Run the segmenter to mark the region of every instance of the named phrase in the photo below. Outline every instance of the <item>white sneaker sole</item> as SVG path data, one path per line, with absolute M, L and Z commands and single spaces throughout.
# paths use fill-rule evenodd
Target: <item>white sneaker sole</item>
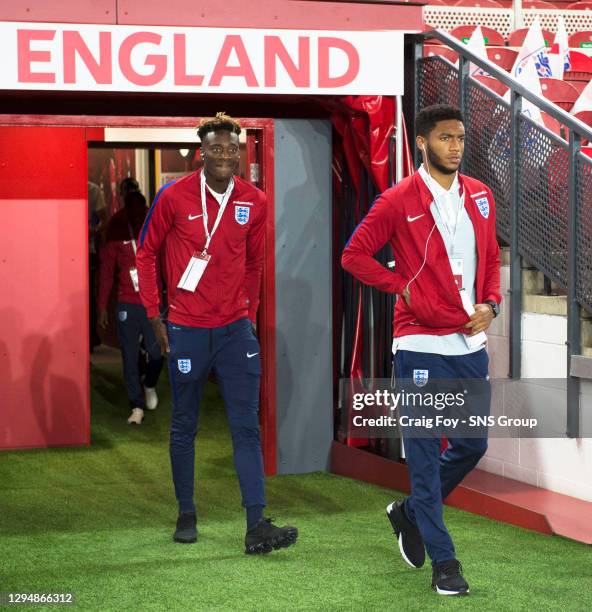
M 159 401 L 157 394 L 154 392 L 150 393 L 146 392 L 146 387 L 144 387 L 145 393 L 146 408 L 149 410 L 154 410 L 158 407 Z M 149 401 L 149 397 L 153 397 L 155 401 Z
M 397 540 L 401 556 L 402 556 L 404 560 L 411 568 L 416 569 L 421 569 L 412 563 L 405 554 L 402 542 L 402 533 L 399 533 Z M 393 502 L 387 506 L 386 512 L 390 522 L 390 514 L 395 503 Z
M 436 585 L 436 590 L 439 595 L 464 595 L 469 594 L 469 590 L 463 591 L 456 591 L 442 590 L 438 587 Z

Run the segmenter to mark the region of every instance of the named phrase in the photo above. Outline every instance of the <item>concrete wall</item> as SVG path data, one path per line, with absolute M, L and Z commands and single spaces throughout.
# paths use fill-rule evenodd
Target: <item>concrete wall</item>
M 275 126 L 276 314 L 276 359 L 278 462 L 278 473 L 301 473 L 327 469 L 330 445 L 333 438 L 332 363 L 332 175 L 331 123 L 325 120 L 276 120 Z
M 592 502 L 592 439 L 499 439 L 489 440 L 489 450 L 478 466 L 483 470 Z M 565 392 L 557 387 L 557 379 L 566 378 L 566 355 L 567 317 L 526 312 L 522 316 L 522 374 L 524 378 L 549 379 L 549 387 L 540 386 L 547 395 L 548 401 L 557 407 L 559 419 L 565 419 Z M 504 300 L 501 313 L 490 329 L 489 338 L 490 372 L 491 379 L 506 377 L 509 369 L 509 304 L 510 296 L 507 292 L 509 285 L 509 267 L 505 265 L 502 269 L 502 289 Z M 581 413 L 583 422 L 588 424 L 592 418 L 592 383 L 585 381 L 582 385 Z M 591 429 L 586 424 L 585 431 Z

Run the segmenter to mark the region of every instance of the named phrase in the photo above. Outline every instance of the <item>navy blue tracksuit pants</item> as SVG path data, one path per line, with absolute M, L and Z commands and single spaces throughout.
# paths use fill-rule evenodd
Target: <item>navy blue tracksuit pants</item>
M 157 342 L 151 325 L 147 317 L 145 308 L 139 304 L 118 302 L 116 307 L 118 340 L 121 348 L 123 360 L 124 380 L 130 406 L 145 409 L 145 397 L 140 378 L 138 360 L 140 345 L 140 335 L 144 340 L 144 344 L 149 356 L 144 382 L 144 386 L 152 389 L 156 386 L 163 364 L 160 346 Z
M 417 525 L 432 563 L 437 563 L 456 558 L 454 546 L 443 520 L 443 501 L 475 466 L 487 450 L 487 438 L 448 438 L 448 448 L 440 455 L 441 440 L 439 436 L 428 438 L 412 438 L 404 435 L 404 447 L 411 483 L 411 494 L 405 501 L 405 511 L 409 519 Z M 466 355 L 450 356 L 402 350 L 395 353 L 394 359 L 395 375 L 397 379 L 413 380 L 413 369 L 429 370 L 429 381 L 436 379 L 488 379 L 488 356 L 486 350 L 482 350 Z M 475 411 L 482 415 L 489 412 L 489 383 L 487 382 L 486 407 L 481 406 Z
M 195 440 L 201 396 L 210 371 L 214 373 L 225 404 L 233 444 L 234 460 L 242 496 L 242 504 L 246 509 L 255 506 L 265 506 L 264 475 L 258 416 L 261 367 L 259 343 L 254 333 L 251 321 L 246 317 L 223 327 L 213 328 L 198 328 L 181 326 L 168 322 L 168 331 L 170 348 L 169 368 L 173 397 L 173 407 L 170 438 L 170 452 L 174 484 L 180 512 L 194 511 L 194 484 Z

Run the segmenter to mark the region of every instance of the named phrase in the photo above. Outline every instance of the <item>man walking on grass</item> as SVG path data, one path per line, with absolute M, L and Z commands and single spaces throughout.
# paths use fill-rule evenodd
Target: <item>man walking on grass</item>
M 261 369 L 260 348 L 253 326 L 258 308 L 263 259 L 267 201 L 264 193 L 235 175 L 240 161 L 239 123 L 221 112 L 214 118 L 203 121 L 198 128 L 204 168 L 164 186 L 156 196 L 141 233 L 138 260 L 140 294 L 163 353 L 167 355 L 173 396 L 170 448 L 173 477 L 179 512 L 174 540 L 180 543 L 194 543 L 197 537 L 194 485 L 195 441 L 201 397 L 210 372 L 214 374 L 226 406 L 234 453 L 234 460 L 246 513 L 245 552 L 249 554 L 265 553 L 295 544 L 298 532 L 294 526 L 277 527 L 262 515 L 266 502 L 258 412 Z M 162 253 L 169 298 L 168 322 L 160 319 L 156 278 L 156 260 Z
M 496 235 L 494 200 L 490 189 L 479 181 L 458 173 L 463 153 L 465 132 L 462 113 L 455 107 L 436 105 L 422 109 L 416 119 L 416 143 L 423 155 L 423 164 L 418 171 L 381 195 L 353 234 L 342 256 L 343 267 L 363 282 L 384 291 L 398 295 L 394 317 L 393 362 L 396 378 L 425 382 L 429 379 L 476 379 L 485 391 L 473 404 L 473 411 L 481 415 L 489 412 L 488 357 L 483 333 L 498 313 L 501 300 L 499 250 Z M 387 509 L 388 517 L 397 537 L 401 554 L 410 567 L 419 568 L 424 564 L 426 549 L 432 563 L 432 586 L 440 595 L 467 595 L 469 590 L 450 535 L 443 521 L 443 501 L 475 466 L 487 450 L 487 438 L 450 437 L 445 451 L 440 454 L 440 437 L 414 437 L 403 429 L 404 445 L 411 483 L 411 495 L 402 502 L 392 502 Z M 395 256 L 395 271 L 384 268 L 373 257 L 388 241 Z

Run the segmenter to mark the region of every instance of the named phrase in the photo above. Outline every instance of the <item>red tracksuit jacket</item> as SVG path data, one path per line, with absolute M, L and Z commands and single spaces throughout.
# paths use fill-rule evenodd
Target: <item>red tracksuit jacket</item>
M 385 292 L 400 294 L 422 266 L 427 240 L 435 222 L 429 208 L 433 198 L 419 173 L 415 173 L 379 196 L 361 224 L 356 228 L 342 255 L 342 266 L 361 281 Z M 411 307 L 402 298 L 396 301 L 392 335 L 426 334 L 439 335 L 468 331 L 464 328 L 469 318 L 464 309 L 453 276 L 443 239 L 436 227 L 429 241 L 426 264 L 421 272 L 409 287 Z M 499 247 L 496 236 L 495 205 L 491 190 L 478 180 L 459 174 L 459 181 L 465 195 L 465 207 L 474 227 L 478 262 L 475 281 L 476 301 L 482 304 L 486 299 L 501 303 Z M 387 270 L 373 257 L 387 242 L 391 245 L 395 260 L 395 271 Z
M 135 291 L 132 280 L 129 273 L 129 269 L 136 266 L 136 257 L 134 253 L 127 217 L 125 210 L 120 210 L 110 219 L 106 234 L 106 243 L 101 252 L 101 259 L 98 300 L 98 309 L 106 309 L 115 276 L 115 268 L 118 272 L 118 294 L 117 301 L 126 303 L 141 304 L 139 293 Z M 135 237 L 137 246 L 139 227 Z
M 176 324 L 194 327 L 220 327 L 247 316 L 254 321 L 259 303 L 260 285 L 263 261 L 267 198 L 263 192 L 240 178 L 234 176 L 234 186 L 225 211 L 208 249 L 211 258 L 194 292 L 178 289 L 177 285 L 193 254 L 202 252 L 206 241 L 203 223 L 200 190 L 200 170 L 165 186 L 159 191 L 149 211 L 140 235 L 137 263 L 141 299 L 149 317 L 159 316 L 159 299 L 156 281 L 156 262 L 160 248 L 164 249 L 163 267 L 168 289 L 169 305 L 168 320 Z M 211 233 L 220 205 L 206 188 L 206 201 L 209 229 Z

